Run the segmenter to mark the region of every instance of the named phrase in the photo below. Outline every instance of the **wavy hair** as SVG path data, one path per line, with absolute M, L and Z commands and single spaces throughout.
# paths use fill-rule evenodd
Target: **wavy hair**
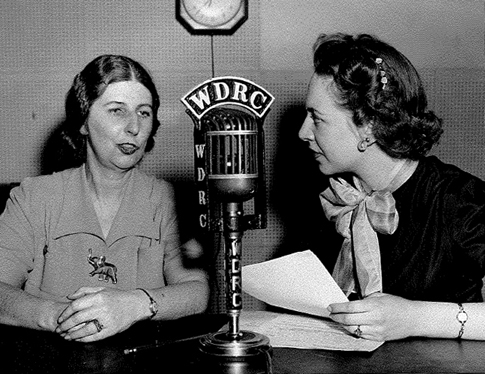
M 379 147 L 391 157 L 417 160 L 425 156 L 438 141 L 442 133 L 442 120 L 427 108 L 427 99 L 420 76 L 412 64 L 404 55 L 388 44 L 371 35 L 365 34 L 352 35 L 337 33 L 320 35 L 314 45 L 314 67 L 316 75 L 332 77 L 334 82 L 334 89 L 339 105 L 352 113 L 354 123 L 359 127 L 371 123 L 374 136 Z
M 145 86 L 151 92 L 153 111 L 153 127 L 146 146 L 145 152 L 152 151 L 155 142 L 154 138 L 160 125 L 157 114 L 160 104 L 159 96 L 152 78 L 147 70 L 139 63 L 130 58 L 120 55 L 101 55 L 90 62 L 74 79 L 71 87 L 66 96 L 65 107 L 66 117 L 60 132 L 61 145 L 58 157 L 60 163 L 64 164 L 64 168 L 78 166 L 86 161 L 86 136 L 80 133 L 80 129 L 87 120 L 91 106 L 104 92 L 109 84 L 119 82 L 135 80 Z

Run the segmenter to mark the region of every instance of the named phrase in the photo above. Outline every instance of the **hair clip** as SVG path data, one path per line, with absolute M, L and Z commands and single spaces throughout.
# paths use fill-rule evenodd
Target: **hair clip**
M 385 89 L 386 85 L 388 82 L 388 80 L 386 76 L 386 73 L 383 68 L 382 65 L 383 59 L 378 57 L 375 61 L 378 66 L 379 70 L 379 73 L 381 77 L 380 82 L 383 84 L 382 89 Z

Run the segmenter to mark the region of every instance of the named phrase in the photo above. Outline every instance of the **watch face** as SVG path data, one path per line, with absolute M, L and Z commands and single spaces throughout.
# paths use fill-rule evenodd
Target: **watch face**
M 158 304 L 154 301 L 150 306 L 151 311 L 153 316 L 157 314 L 158 310 Z
M 456 317 L 459 322 L 462 323 L 466 322 L 468 318 L 468 316 L 465 311 L 460 311 L 457 316 L 458 317 Z
M 189 16 L 200 24 L 210 27 L 220 26 L 226 24 L 236 16 L 242 6 L 242 0 L 187 0 L 183 1 L 184 8 Z

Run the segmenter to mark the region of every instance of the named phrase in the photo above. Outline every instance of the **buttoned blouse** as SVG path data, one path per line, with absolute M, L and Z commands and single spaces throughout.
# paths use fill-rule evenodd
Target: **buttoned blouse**
M 127 290 L 139 287 L 156 288 L 190 279 L 194 275 L 183 268 L 181 257 L 179 235 L 172 187 L 168 182 L 147 175 L 135 167 L 132 171 L 120 206 L 107 237 L 104 237 L 91 199 L 88 194 L 85 167 L 81 167 L 50 175 L 26 178 L 19 187 L 13 189 L 5 210 L 0 219 L 0 281 L 23 288 L 32 295 L 60 301 L 82 286 L 107 286 Z M 95 272 L 96 263 L 104 255 L 104 270 Z

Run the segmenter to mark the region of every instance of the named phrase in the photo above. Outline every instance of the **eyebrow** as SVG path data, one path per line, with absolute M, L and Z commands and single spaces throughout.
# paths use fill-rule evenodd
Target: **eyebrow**
M 307 106 L 306 111 L 311 113 L 312 115 L 316 115 L 320 117 L 324 117 L 325 115 L 325 114 L 312 107 L 308 107 Z
M 113 100 L 113 101 L 108 102 L 103 105 L 106 106 L 114 104 L 127 106 L 125 105 L 128 105 L 125 102 Z M 146 106 L 151 107 L 149 108 L 153 109 L 153 105 L 148 103 L 144 103 L 137 105 L 136 109 L 137 108 L 138 108 Z
M 153 106 L 152 104 L 144 103 L 146 104 L 141 104 L 136 107 L 139 108 L 147 106 L 151 109 L 153 110 Z
M 114 100 L 112 101 L 111 101 L 104 103 L 104 106 L 112 105 L 113 104 L 121 105 L 125 105 L 127 104 L 121 101 L 118 101 Z

